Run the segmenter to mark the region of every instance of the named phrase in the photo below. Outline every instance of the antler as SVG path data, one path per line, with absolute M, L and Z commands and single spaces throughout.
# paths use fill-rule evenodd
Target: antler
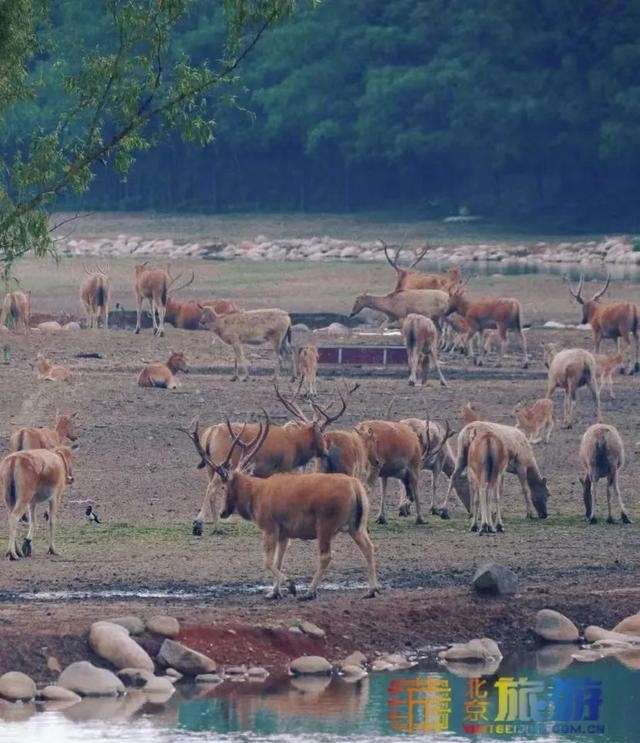
M 416 256 L 414 260 L 408 267 L 409 270 L 414 268 L 424 257 L 430 248 L 428 244 L 420 251 L 416 251 Z
M 261 408 L 263 414 L 265 418 L 265 427 L 260 422 L 258 433 L 254 439 L 249 444 L 243 445 L 243 453 L 236 468 L 239 471 L 246 471 L 248 467 L 262 446 L 268 435 L 270 428 L 270 420 L 269 416 L 265 410 Z
M 576 300 L 579 304 L 584 304 L 584 300 L 581 295 L 582 290 L 584 283 L 584 274 L 581 274 L 577 291 L 575 294 L 571 287 L 571 284 L 568 277 L 565 274 L 563 277 L 564 281 L 567 283 L 570 293 Z
M 324 417 L 325 421 L 320 426 L 320 430 L 323 431 L 342 416 L 346 410 L 349 401 L 352 394 L 360 387 L 360 383 L 356 383 L 351 389 L 348 389 L 345 384 L 345 389 L 344 393 L 338 389 L 338 394 L 341 401 L 341 409 L 334 415 L 329 415 L 326 409 L 322 408 L 318 403 L 312 402 L 311 404 L 315 412 L 320 416 Z
M 432 451 L 431 446 L 431 439 L 429 430 L 430 424 L 429 418 L 427 418 L 425 431 L 426 433 L 426 441 L 424 449 L 423 447 L 422 457 L 424 458 L 428 456 L 432 461 L 437 456 L 444 447 L 447 441 L 455 435 L 456 431 L 451 429 L 448 421 L 445 422 L 446 428 L 442 440 L 437 448 Z
M 605 284 L 602 290 L 601 290 L 593 295 L 590 301 L 595 301 L 603 295 L 607 290 L 610 283 L 611 278 L 611 274 L 609 273 Z
M 195 280 L 195 274 L 193 270 L 192 272 L 191 278 L 181 285 L 173 289 L 173 293 L 180 291 L 190 285 Z M 174 283 L 182 276 L 182 271 L 174 279 L 169 272 L 171 280 L 168 285 L 167 289 L 171 288 Z
M 106 269 L 103 269 L 102 265 L 98 264 L 96 264 L 97 271 L 104 276 L 108 276 L 108 275 L 110 271 L 110 264 L 106 264 Z
M 398 265 L 398 261 L 401 250 L 400 248 L 397 249 L 395 255 L 394 259 L 391 258 L 388 251 L 388 247 L 386 242 L 382 241 L 385 256 L 389 264 L 393 267 L 396 272 L 400 272 L 401 269 Z
M 274 388 L 277 398 L 283 405 L 295 418 L 304 423 L 308 423 L 310 422 L 308 418 L 297 404 L 291 399 L 290 401 L 283 397 L 278 388 L 277 382 L 274 382 Z

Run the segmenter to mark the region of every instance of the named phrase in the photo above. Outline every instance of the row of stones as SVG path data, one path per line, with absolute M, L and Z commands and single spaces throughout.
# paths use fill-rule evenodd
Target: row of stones
M 59 244 L 62 254 L 81 256 L 117 257 L 121 256 L 182 258 L 189 257 L 206 257 L 224 260 L 243 259 L 257 261 L 271 260 L 280 261 L 304 260 L 315 261 L 339 260 L 386 261 L 383 241 L 370 241 L 360 242 L 341 240 L 326 236 L 310 238 L 271 240 L 259 235 L 255 239 L 237 243 L 220 241 L 216 242 L 180 242 L 169 239 L 146 240 L 139 237 L 120 235 L 116 239 L 102 238 L 71 239 Z M 629 238 L 621 236 L 595 241 L 549 244 L 540 242 L 532 245 L 483 244 L 441 245 L 430 247 L 427 256 L 428 260 L 454 263 L 501 261 L 520 263 L 597 263 L 640 264 L 640 252 L 635 252 L 633 243 Z M 414 259 L 414 251 L 404 250 L 399 253 L 399 264 L 406 265 Z

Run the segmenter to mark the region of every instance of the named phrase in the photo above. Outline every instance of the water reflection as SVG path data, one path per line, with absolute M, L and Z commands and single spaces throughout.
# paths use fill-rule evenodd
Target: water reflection
M 161 704 L 137 689 L 118 699 L 87 699 L 61 710 L 45 705 L 0 705 L 0 741 L 34 740 L 46 734 L 47 743 L 59 741 L 169 741 L 180 743 L 196 740 L 257 743 L 301 740 L 316 743 L 336 740 L 407 741 L 406 732 L 412 730 L 420 741 L 441 740 L 445 733 L 448 741 L 543 740 L 578 740 L 584 743 L 637 742 L 640 725 L 640 650 L 629 651 L 592 663 L 577 663 L 572 656 L 581 653 L 577 645 L 548 645 L 535 653 L 509 658 L 490 666 L 462 664 L 447 668 L 429 663 L 415 671 L 396 674 L 373 674 L 352 683 L 333 677 L 269 679 L 263 684 L 227 682 L 216 687 L 179 683 L 171 699 Z

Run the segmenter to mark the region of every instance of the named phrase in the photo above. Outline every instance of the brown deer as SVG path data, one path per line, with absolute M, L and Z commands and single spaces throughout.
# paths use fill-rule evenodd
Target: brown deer
M 72 461 L 71 450 L 67 447 L 58 447 L 52 450 L 39 449 L 15 452 L 8 455 L 0 463 L 0 489 L 9 510 L 9 537 L 7 555 L 10 559 L 15 560 L 22 556 L 29 557 L 32 553 L 32 542 L 35 530 L 35 508 L 38 503 L 48 502 L 49 542 L 48 554 L 58 554 L 54 542 L 54 533 L 57 514 L 65 486 L 73 482 Z M 21 550 L 17 544 L 17 529 L 20 518 L 29 511 L 29 529 Z
M 467 401 L 464 406 L 461 407 L 460 413 L 465 425 L 475 421 L 481 420 L 481 419 L 477 412 L 473 407 L 470 401 Z
M 226 457 L 220 464 L 212 460 L 199 440 L 197 420 L 190 431 L 182 430 L 190 436 L 201 458 L 219 477 L 223 487 L 223 506 L 220 516 L 226 519 L 236 512 L 243 519 L 254 522 L 263 534 L 263 548 L 265 565 L 276 579 L 268 597 L 274 599 L 281 598 L 284 583 L 292 595 L 298 595 L 295 583 L 281 570 L 290 539 L 315 539 L 318 543 L 318 564 L 308 590 L 298 598 L 304 600 L 316 598 L 319 582 L 330 564 L 332 540 L 339 531 L 347 530 L 367 561 L 369 590 L 366 597 L 372 597 L 380 592 L 376 571 L 373 545 L 367 531 L 369 504 L 365 490 L 359 481 L 349 476 L 336 474 L 276 474 L 264 479 L 249 475 L 247 470 L 269 434 L 269 419 L 266 415 L 266 426 L 260 424 L 257 434 L 248 444 L 242 444 L 240 432 L 235 435 Z M 236 464 L 232 465 L 234 450 L 241 445 L 243 451 Z
M 134 267 L 135 275 L 134 288 L 136 300 L 137 313 L 135 334 L 139 333 L 141 328 L 141 317 L 143 303 L 145 299 L 149 302 L 154 334 L 162 337 L 164 333 L 164 324 L 169 290 L 182 275 L 181 273 L 174 277 L 167 266 L 167 271 L 156 268 L 147 268 L 148 261 Z M 182 286 L 173 289 L 174 292 L 184 288 L 194 281 L 194 275 L 192 271 L 192 277 Z
M 22 328 L 26 334 L 30 328 L 31 302 L 31 292 L 15 291 L 17 292 L 9 292 L 5 295 L 0 316 L 0 325 L 10 327 L 17 329 Z
M 109 266 L 103 268 L 99 265 L 91 272 L 83 263 L 83 269 L 87 275 L 81 283 L 80 295 L 87 317 L 87 324 L 90 329 L 98 326 L 101 317 L 104 330 L 108 328 L 110 293 Z
M 357 479 L 362 483 L 366 490 L 368 495 L 379 474 L 379 464 L 374 440 L 369 447 L 365 445 L 360 435 L 354 430 L 331 430 L 324 433 L 323 436 L 327 452 L 326 456 L 318 458 L 317 472 L 348 475 Z
M 175 376 L 178 372 L 189 373 L 187 358 L 183 352 L 173 352 L 169 357 L 166 364 L 158 363 L 147 364 L 142 370 L 139 375 L 137 383 L 139 387 L 150 387 L 170 389 L 175 389 L 180 385 Z
M 77 411 L 69 415 L 63 415 L 57 412 L 53 428 L 45 428 L 21 427 L 12 434 L 10 440 L 10 452 L 24 450 L 45 448 L 50 449 L 65 445 L 67 441 L 74 442 L 79 438 L 75 426 L 75 420 L 78 415 Z
M 618 481 L 618 472 L 625 462 L 624 445 L 619 433 L 614 426 L 598 423 L 589 427 L 582 437 L 579 452 L 580 460 L 584 468 L 584 477 L 579 478 L 582 485 L 586 519 L 591 524 L 598 522 L 595 515 L 596 489 L 598 479 L 607 478 L 607 498 L 608 514 L 607 523 L 614 523 L 611 508 L 611 495 L 613 491 L 617 497 L 620 509 L 622 523 L 631 523 L 621 497 Z
M 298 389 L 298 395 L 304 386 L 305 392 L 308 396 L 313 396 L 317 395 L 317 373 L 319 358 L 319 353 L 317 347 L 313 346 L 307 346 L 300 348 L 298 354 L 298 358 L 297 367 L 300 378 Z
M 270 426 L 268 434 L 256 455 L 253 466 L 253 474 L 257 477 L 266 477 L 279 472 L 289 472 L 305 465 L 315 458 L 327 458 L 328 452 L 323 434 L 326 428 L 341 417 L 346 410 L 350 396 L 358 387 L 339 393 L 341 405 L 337 413 L 331 415 L 316 404 L 317 416 L 324 416 L 324 422 L 320 422 L 319 418 L 309 419 L 295 402 L 284 397 L 276 386 L 275 391 L 279 400 L 294 417 L 296 425 Z M 218 424 L 207 428 L 202 432 L 201 441 L 204 449 L 211 458 L 220 460 L 225 456 L 233 439 L 240 430 L 241 443 L 246 444 L 256 433 L 259 424 L 247 423 L 232 423 L 230 427 L 225 424 Z M 221 483 L 214 469 L 208 467 L 209 481 L 201 508 L 193 522 L 193 535 L 202 536 L 204 522 L 209 517 L 217 529 L 218 512 L 216 505 Z M 204 468 L 207 462 L 203 459 L 197 467 Z M 236 464 L 238 455 L 234 454 L 232 464 Z
M 625 353 L 621 351 L 614 355 L 598 354 L 594 355 L 598 377 L 598 387 L 600 396 L 605 385 L 606 384 L 611 399 L 615 399 L 613 388 L 613 375 L 619 368 L 624 370 L 625 362 Z
M 603 288 L 595 293 L 590 299 L 586 300 L 581 296 L 584 284 L 584 275 L 581 275 L 577 291 L 573 291 L 568 278 L 564 277 L 571 295 L 582 307 L 582 324 L 591 324 L 594 340 L 594 348 L 597 355 L 600 351 L 600 346 L 603 339 L 612 339 L 616 341 L 618 353 L 623 349 L 626 354 L 630 349 L 632 335 L 635 343 L 635 362 L 629 373 L 640 371 L 639 352 L 639 331 L 638 306 L 630 302 L 618 302 L 602 305 L 598 303 L 599 298 L 603 296 L 609 287 L 611 275 L 609 274 Z M 620 348 L 623 343 L 624 349 Z
M 407 315 L 414 313 L 425 316 L 437 321 L 448 313 L 450 300 L 448 293 L 441 290 L 407 290 L 384 295 L 374 295 L 367 293 L 362 294 L 356 297 L 350 314 L 350 318 L 367 308 L 381 312 L 387 316 L 381 327 L 385 327 L 389 321 L 403 320 Z
M 455 284 L 461 280 L 461 272 L 458 266 L 450 268 L 446 274 L 432 274 L 412 270 L 424 257 L 429 249 L 427 245 L 420 251 L 416 251 L 414 261 L 406 268 L 401 268 L 398 261 L 401 249 L 397 250 L 393 259 L 389 253 L 388 247 L 384 243 L 384 251 L 387 261 L 397 273 L 397 279 L 394 292 L 410 290 L 435 289 L 445 289 L 450 284 Z
M 432 361 L 437 372 L 442 386 L 448 386 L 439 365 L 437 356 L 438 338 L 438 332 L 434 322 L 430 318 L 416 314 L 409 314 L 402 323 L 402 333 L 407 353 L 410 373 L 408 382 L 410 386 L 415 386 L 418 382 L 418 373 L 420 373 L 421 386 L 424 386 L 427 382 L 430 363 Z
M 202 327 L 209 329 L 226 344 L 232 346 L 234 353 L 234 371 L 232 381 L 249 379 L 248 367 L 244 351 L 244 344 L 253 344 L 270 343 L 273 347 L 276 358 L 274 373 L 276 380 L 286 358 L 290 360 L 293 368 L 292 379 L 297 377 L 296 358 L 292 352 L 291 341 L 291 319 L 288 313 L 279 309 L 242 310 L 225 315 L 219 315 L 210 307 L 204 307 L 200 323 Z
M 546 397 L 551 399 L 556 388 L 564 389 L 564 415 L 563 428 L 569 428 L 573 426 L 577 389 L 586 386 L 591 392 L 595 403 L 597 421 L 601 419 L 600 397 L 598 388 L 596 363 L 593 354 L 581 348 L 558 350 L 557 344 L 543 344 L 543 350 L 544 362 L 548 369 L 548 377 Z
M 480 534 L 504 531 L 501 512 L 501 494 L 504 478 L 509 461 L 508 448 L 501 436 L 495 432 L 487 430 L 480 433 L 474 437 L 469 446 L 468 453 L 468 469 L 473 501 L 471 531 L 476 531 Z M 493 517 L 493 504 L 495 504 L 495 524 Z
M 524 432 L 531 444 L 542 442 L 543 433 L 545 436 L 545 442 L 549 443 L 550 437 L 554 424 L 554 408 L 553 401 L 547 398 L 542 398 L 537 400 L 532 405 L 527 406 L 522 402 L 517 403 L 512 412 L 517 422 L 516 427 Z
M 497 328 L 501 340 L 498 363 L 500 365 L 506 347 L 508 331 L 514 331 L 520 336 L 523 352 L 523 368 L 528 368 L 527 342 L 523 331 L 522 310 L 519 300 L 511 298 L 485 298 L 470 300 L 465 296 L 463 284 L 459 284 L 450 289 L 450 301 L 449 314 L 455 312 L 463 316 L 469 326 L 466 338 L 468 354 L 473 357 L 475 364 L 482 365 L 482 359 L 475 354 L 473 343 L 474 337 L 488 329 Z
M 71 375 L 70 371 L 66 366 L 60 365 L 55 365 L 50 359 L 45 358 L 43 354 L 39 352 L 36 358 L 36 364 L 37 374 L 39 379 L 48 381 L 65 382 L 71 381 Z
M 195 301 L 191 300 L 187 301 L 181 301 L 175 300 L 170 293 L 167 299 L 165 318 L 165 322 L 170 324 L 179 329 L 192 330 L 196 330 L 200 328 L 200 321 L 202 317 L 202 309 L 205 305 L 211 307 L 219 315 L 223 315 L 238 311 L 239 308 L 232 301 L 220 298 L 207 299 Z

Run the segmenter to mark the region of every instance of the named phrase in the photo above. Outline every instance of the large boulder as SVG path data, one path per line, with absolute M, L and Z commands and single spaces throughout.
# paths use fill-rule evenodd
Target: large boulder
M 296 675 L 326 675 L 331 674 L 332 666 L 327 659 L 320 656 L 301 656 L 291 662 L 290 667 L 291 674 Z
M 640 637 L 634 635 L 611 631 L 605 629 L 597 626 L 589 626 L 585 629 L 584 636 L 589 643 L 597 643 L 602 646 L 619 646 L 623 647 L 627 646 L 631 647 L 640 644 Z
M 163 641 L 156 659 L 161 666 L 176 668 L 181 673 L 187 676 L 196 676 L 200 674 L 213 673 L 217 670 L 217 666 L 216 662 L 207 656 L 197 651 L 191 649 L 173 640 L 167 638 Z
M 97 622 L 91 625 L 89 636 L 89 643 L 93 651 L 99 656 L 119 669 L 128 668 L 142 668 L 152 672 L 154 668 L 153 661 L 146 651 L 133 639 L 123 627 L 109 622 Z
M 158 635 L 171 638 L 175 638 L 180 633 L 180 626 L 178 620 L 174 617 L 163 615 L 156 615 L 146 619 L 146 626 L 149 631 Z
M 70 690 L 57 685 L 48 685 L 38 691 L 38 699 L 57 702 L 79 702 L 81 699 L 80 695 Z
M 543 609 L 537 612 L 534 632 L 544 640 L 555 642 L 564 642 L 573 643 L 579 641 L 579 631 L 575 624 L 568 618 L 559 612 L 551 609 Z
M 456 643 L 447 649 L 439 653 L 439 657 L 446 661 L 483 662 L 490 661 L 501 660 L 503 656 L 496 642 L 489 638 L 471 639 L 466 643 Z
M 613 628 L 613 631 L 629 635 L 640 635 L 640 612 L 624 619 Z
M 130 635 L 140 635 L 144 633 L 145 629 L 145 623 L 141 618 L 134 615 L 127 615 L 105 620 L 110 623 L 126 628 Z
M 514 594 L 517 590 L 518 576 L 511 570 L 502 565 L 495 563 L 487 563 L 478 568 L 473 578 L 472 583 L 477 592 L 498 595 Z
M 0 697 L 13 702 L 18 701 L 28 701 L 32 699 L 36 696 L 36 684 L 29 676 L 21 672 L 16 671 L 12 671 L 3 674 L 0 678 Z
M 112 672 L 106 669 L 98 668 L 87 661 L 80 661 L 71 664 L 63 670 L 58 679 L 58 686 L 71 690 L 82 696 L 116 696 L 125 692 L 125 687 L 121 680 Z

